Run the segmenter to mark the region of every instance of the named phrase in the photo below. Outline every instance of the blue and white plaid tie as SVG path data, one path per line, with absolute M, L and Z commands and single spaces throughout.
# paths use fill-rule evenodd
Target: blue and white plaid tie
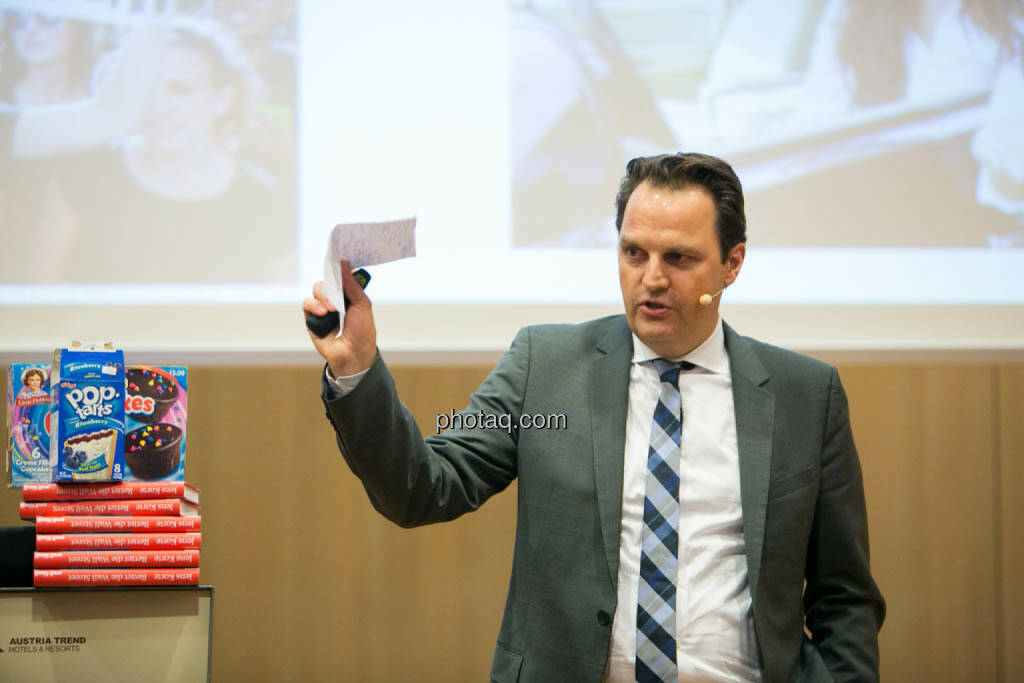
M 636 682 L 677 681 L 676 642 L 676 586 L 678 551 L 680 452 L 682 421 L 678 376 L 681 369 L 688 370 L 694 367 L 690 362 L 675 363 L 656 358 L 653 362 L 661 378 L 661 394 L 654 413 L 648 458 L 648 469 L 645 488 L 637 622 Z

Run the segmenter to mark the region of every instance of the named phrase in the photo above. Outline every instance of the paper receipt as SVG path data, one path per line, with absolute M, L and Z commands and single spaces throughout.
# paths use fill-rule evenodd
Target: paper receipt
M 369 223 L 345 223 L 336 225 L 330 234 L 324 268 L 324 293 L 337 310 L 343 321 L 344 313 L 341 266 L 341 259 L 349 261 L 351 269 L 378 264 L 415 256 L 415 235 L 416 217 Z

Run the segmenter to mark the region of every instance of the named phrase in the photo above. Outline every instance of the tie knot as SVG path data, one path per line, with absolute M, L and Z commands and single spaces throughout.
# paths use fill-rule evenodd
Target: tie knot
M 680 371 L 686 371 L 696 368 L 694 364 L 687 361 L 676 362 L 661 358 L 657 358 L 652 361 L 660 377 L 661 382 L 668 383 L 675 385 L 678 384 L 678 376 Z

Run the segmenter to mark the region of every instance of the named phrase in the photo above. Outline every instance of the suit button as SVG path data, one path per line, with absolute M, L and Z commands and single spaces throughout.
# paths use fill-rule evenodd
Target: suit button
M 603 610 L 597 611 L 597 620 L 600 626 L 608 626 L 611 622 L 611 618 L 609 614 Z

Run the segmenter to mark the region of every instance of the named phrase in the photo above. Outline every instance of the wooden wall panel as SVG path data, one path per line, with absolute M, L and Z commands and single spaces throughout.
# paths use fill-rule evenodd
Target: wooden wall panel
M 888 603 L 888 615 L 880 637 L 883 681 L 939 680 L 956 681 L 995 680 L 996 619 L 994 586 L 996 541 L 993 514 L 994 421 L 993 372 L 989 367 L 883 367 L 841 368 L 841 375 L 849 396 L 854 433 L 862 461 L 868 505 L 873 572 Z
M 997 511 L 1001 542 L 998 602 L 1001 628 L 1000 647 L 1001 681 L 1024 681 L 1024 586 L 1024 480 L 1024 365 L 1003 366 L 999 373 L 999 449 L 998 478 L 1000 504 Z
M 413 530 L 401 530 L 377 515 L 339 455 L 319 400 L 319 368 L 198 368 L 192 369 L 188 476 L 202 488 L 204 521 L 203 582 L 215 585 L 214 680 L 289 681 L 485 680 L 504 604 L 514 536 L 515 486 L 475 513 L 451 523 Z M 1024 563 L 1022 530 L 1024 474 L 1024 428 L 1020 421 L 1024 399 L 1024 366 L 898 365 L 842 366 L 866 482 L 874 569 L 890 609 L 881 639 L 885 680 L 999 680 L 1024 678 L 1021 655 Z M 396 367 L 398 389 L 425 432 L 433 432 L 435 415 L 459 409 L 487 371 L 486 367 Z M 18 490 L 0 490 L 0 524 L 17 524 Z
M 471 516 L 451 523 L 418 530 L 401 530 L 378 515 L 338 454 L 319 396 L 319 369 L 231 370 L 196 370 L 192 387 L 196 394 L 194 427 L 199 455 L 190 475 L 203 485 L 205 539 L 203 580 L 217 584 L 215 679 L 284 681 L 331 680 L 477 680 L 486 678 L 507 587 L 514 523 L 512 497 L 505 493 Z M 396 383 L 425 431 L 432 430 L 435 413 L 462 406 L 483 375 L 484 369 L 396 370 Z M 233 406 L 225 421 L 216 406 Z M 238 410 L 238 398 L 245 397 L 250 410 Z M 201 408 L 198 395 L 210 403 Z

